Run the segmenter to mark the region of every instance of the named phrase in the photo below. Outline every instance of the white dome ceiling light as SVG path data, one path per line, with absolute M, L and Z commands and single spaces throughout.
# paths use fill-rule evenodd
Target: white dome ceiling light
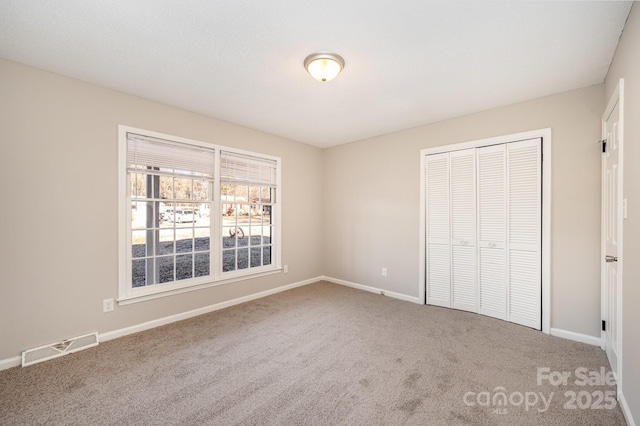
M 313 53 L 305 58 L 304 63 L 305 68 L 313 78 L 321 82 L 327 82 L 332 80 L 343 70 L 345 63 L 343 58 L 339 54 L 324 52 L 317 53 Z

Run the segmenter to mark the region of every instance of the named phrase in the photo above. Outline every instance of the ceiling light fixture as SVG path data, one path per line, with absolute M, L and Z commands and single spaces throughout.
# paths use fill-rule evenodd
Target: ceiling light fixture
M 322 82 L 328 82 L 335 78 L 342 70 L 345 64 L 344 60 L 339 54 L 324 52 L 320 52 L 318 53 L 314 53 L 306 57 L 304 61 L 304 66 L 311 76 L 315 79 Z

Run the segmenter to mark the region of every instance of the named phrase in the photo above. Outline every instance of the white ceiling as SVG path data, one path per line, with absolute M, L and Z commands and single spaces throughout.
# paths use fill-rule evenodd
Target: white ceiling
M 632 2 L 594 2 L 367 0 L 185 0 L 43 1 L 31 0 L 0 0 L 0 57 L 33 66 L 320 147 L 328 147 L 603 82 Z M 345 70 L 331 83 L 314 81 L 303 68 L 303 59 L 310 53 L 329 50 L 345 57 Z

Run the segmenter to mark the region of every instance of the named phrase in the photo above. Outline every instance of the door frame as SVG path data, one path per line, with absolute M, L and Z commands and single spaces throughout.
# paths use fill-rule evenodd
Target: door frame
M 530 131 L 459 143 L 423 149 L 420 152 L 420 212 L 419 235 L 420 240 L 419 249 L 419 300 L 421 304 L 426 304 L 426 178 L 426 155 L 506 143 L 529 139 L 542 138 L 542 241 L 541 249 L 542 309 L 542 332 L 550 335 L 551 301 L 551 171 L 551 128 L 545 128 Z
M 624 79 L 621 77 L 610 98 L 602 117 L 602 140 L 606 140 L 606 122 L 617 104 L 619 108 L 619 114 L 618 131 L 619 135 L 618 156 L 618 214 L 616 219 L 618 223 L 617 229 L 618 249 L 616 301 L 616 318 L 617 336 L 616 340 L 617 370 L 615 375 L 619 393 L 622 388 L 622 371 L 623 365 L 622 340 L 623 336 L 622 317 L 623 269 L 624 262 L 623 247 L 624 197 L 624 95 Z M 606 158 L 602 154 L 601 165 L 601 280 L 601 320 L 606 320 L 607 299 L 606 284 L 606 266 L 605 262 L 606 250 L 606 239 L 604 225 L 605 209 L 603 197 L 605 192 L 604 183 L 604 175 L 606 168 Z M 605 350 L 606 332 L 601 330 L 601 348 Z

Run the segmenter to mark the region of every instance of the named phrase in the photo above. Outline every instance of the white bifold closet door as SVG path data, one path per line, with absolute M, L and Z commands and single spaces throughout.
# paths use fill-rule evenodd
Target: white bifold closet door
M 450 227 L 449 161 L 449 153 L 427 155 L 427 166 L 426 183 L 427 193 L 426 202 L 429 207 L 427 211 L 427 261 L 428 266 L 426 275 L 427 285 L 427 303 L 438 306 L 451 307 L 451 290 Z
M 476 222 L 475 157 L 474 148 L 455 152 L 431 155 L 427 157 L 427 173 L 426 180 L 428 209 L 427 216 L 427 298 L 429 304 L 477 312 L 477 283 L 475 266 L 476 262 Z
M 479 299 L 479 313 L 500 319 L 507 320 L 506 239 L 506 153 L 505 144 L 477 148 L 478 188 L 478 256 Z
M 431 155 L 427 155 L 427 303 L 474 312 L 539 329 L 541 325 L 541 139 L 534 139 L 504 144 Z
M 508 288 L 507 309 L 509 321 L 534 328 L 541 329 L 541 253 L 542 244 L 541 229 L 541 139 L 535 139 L 507 144 L 507 239 L 508 245 L 507 258 Z
M 535 139 L 477 149 L 478 187 L 478 236 L 479 258 L 478 265 L 479 287 L 479 313 L 539 329 L 541 325 L 541 139 Z
M 466 311 L 477 312 L 477 301 L 476 256 L 476 178 L 475 169 L 476 163 L 474 149 L 455 151 L 450 153 L 450 182 L 451 204 L 451 286 L 452 292 L 451 307 Z

